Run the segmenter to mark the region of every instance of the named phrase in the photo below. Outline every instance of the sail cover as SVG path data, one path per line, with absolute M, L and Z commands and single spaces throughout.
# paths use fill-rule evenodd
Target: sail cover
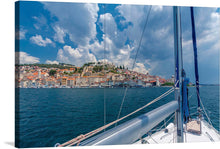
M 187 84 L 189 83 L 189 79 L 184 76 L 183 83 L 183 91 L 182 89 L 183 93 L 183 99 L 182 103 L 183 101 L 182 105 L 184 106 L 182 106 L 183 116 L 184 123 L 187 123 L 189 119 L 189 106 L 188 95 L 188 91 Z

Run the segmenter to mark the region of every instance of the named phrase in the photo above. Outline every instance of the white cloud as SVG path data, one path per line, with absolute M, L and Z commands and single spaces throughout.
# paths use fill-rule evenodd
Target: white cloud
M 169 32 L 170 28 L 169 26 L 164 26 L 166 27 L 160 28 L 154 32 L 155 36 L 159 39 L 162 38 L 163 39 L 168 37 L 169 36 Z
M 104 14 L 100 16 L 99 22 L 103 24 L 106 23 L 106 29 L 101 28 L 104 33 L 106 37 L 103 38 L 106 44 L 106 50 L 108 54 L 108 59 L 117 65 L 124 65 L 130 69 L 133 65 L 134 57 L 139 44 L 141 35 L 143 30 L 149 8 L 148 6 L 126 5 L 120 5 L 116 8 L 121 15 L 120 16 L 126 18 L 121 23 L 131 22 L 133 24 L 122 30 L 121 32 L 118 28 L 114 17 L 109 13 Z M 145 30 L 140 49 L 139 50 L 137 61 L 138 65 L 135 65 L 134 69 L 145 73 L 148 72 L 153 73 L 158 70 L 153 66 L 155 66 L 158 59 L 168 59 L 172 56 L 173 50 L 173 43 L 172 28 L 170 25 L 170 19 L 172 22 L 172 15 L 167 15 L 167 14 L 171 13 L 168 7 L 157 6 L 153 6 L 153 11 L 151 11 L 150 16 L 148 20 L 148 24 Z M 131 41 L 128 47 L 124 46 L 128 38 Z M 165 72 L 162 61 L 161 63 L 157 63 L 163 66 L 160 67 L 156 67 Z M 101 44 L 97 46 L 97 43 L 94 44 L 96 45 L 95 52 L 99 47 L 101 50 Z M 152 59 L 146 63 L 145 62 L 146 59 Z M 166 18 L 160 17 L 166 15 Z M 155 16 L 158 19 L 153 20 Z M 107 49 L 111 46 L 111 50 Z M 107 39 L 111 41 L 112 42 L 108 42 Z
M 59 64 L 59 62 L 58 61 L 54 61 L 46 60 L 46 64 Z
M 112 64 L 112 62 L 111 62 L 107 59 L 101 59 L 99 60 L 98 61 L 98 62 L 102 62 L 106 64 Z
M 149 70 L 146 69 L 143 63 L 136 63 L 134 69 L 133 70 L 137 72 L 141 72 L 141 73 L 145 74 L 149 73 Z
M 106 59 L 111 62 L 112 62 L 117 65 L 127 65 L 128 62 L 130 57 L 130 52 L 134 49 L 128 45 L 124 45 L 122 48 L 118 49 L 115 44 L 109 37 L 105 36 L 104 35 L 103 40 L 105 40 L 100 43 L 97 41 L 96 41 L 92 44 L 84 48 L 86 49 L 90 49 L 95 56 L 100 60 L 101 59 Z
M 27 32 L 28 31 L 21 28 L 20 30 L 16 30 L 15 34 L 15 38 L 19 40 L 24 39 L 25 39 L 25 35 Z
M 44 40 L 41 35 L 35 35 L 37 36 L 32 36 L 30 39 L 31 42 L 40 46 L 46 47 L 48 43 L 49 44 L 52 44 L 53 46 L 53 42 L 48 38 L 44 38 L 46 39 Z
M 200 76 L 200 82 L 205 83 L 217 83 L 216 81 L 218 80 L 219 76 L 218 72 L 219 68 L 219 61 L 220 39 L 220 17 L 218 13 L 216 12 L 216 8 L 203 8 L 197 7 L 199 8 L 194 8 L 194 14 L 195 24 L 197 43 L 197 49 L 198 61 Z M 193 82 L 195 77 L 194 76 L 193 71 L 194 73 L 194 56 L 193 52 L 192 33 L 190 15 L 189 7 L 188 9 L 185 8 L 183 16 L 184 16 L 184 19 L 187 14 L 188 19 L 183 20 L 185 25 L 185 29 L 184 29 L 182 34 L 183 36 L 183 50 L 184 68 L 192 80 L 191 81 Z
M 58 25 L 64 29 L 69 36 L 71 41 L 72 41 L 77 44 L 80 45 L 84 46 L 89 44 L 90 40 L 94 39 L 96 36 L 96 26 L 95 21 L 96 23 L 98 15 L 97 13 L 99 9 L 98 4 L 74 3 L 50 3 L 44 2 L 46 3 L 43 3 L 46 9 L 50 11 L 52 15 L 57 16 L 58 20 L 55 25 Z
M 141 29 L 138 27 L 134 29 L 134 28 L 129 26 L 128 28 L 121 31 L 118 30 L 115 20 L 112 15 L 113 14 L 107 13 L 105 14 L 100 15 L 100 20 L 98 22 L 102 24 L 101 28 L 104 33 L 103 37 L 103 41 L 100 43 L 96 41 L 88 47 L 97 57 L 99 59 L 107 59 L 108 62 L 112 62 L 113 63 L 117 66 L 123 65 L 127 68 L 132 69 L 133 64 L 135 59 L 131 58 L 131 53 L 134 52 L 134 45 L 125 45 L 127 38 L 132 39 L 135 43 L 137 39 L 134 38 L 135 35 L 136 37 L 139 31 L 135 31 Z M 133 70 L 144 73 L 147 73 L 148 71 L 144 64 L 145 63 L 137 62 Z M 132 26 L 137 26 L 140 24 L 135 24 Z M 104 55 L 104 51 L 105 49 L 105 53 Z
M 95 39 L 96 35 L 96 23 L 98 15 L 97 13 L 99 9 L 97 4 L 75 4 L 73 5 L 69 3 L 60 5 L 48 3 L 43 3 L 45 4 L 45 8 L 49 10 L 53 15 L 57 17 L 59 21 L 55 25 L 54 30 L 57 32 L 54 36 L 54 40 L 64 44 L 63 38 L 68 34 L 70 38 L 70 40 L 79 45 L 76 49 L 69 46 L 65 46 L 57 52 L 57 59 L 61 62 L 69 63 L 74 64 L 79 66 L 87 62 L 100 60 L 105 59 L 109 62 L 112 62 L 117 65 L 123 65 L 126 67 L 131 68 L 133 60 L 130 56 L 132 51 L 134 50 L 134 46 L 130 45 L 125 45 L 128 36 L 132 40 L 136 41 L 136 37 L 139 37 L 138 33 L 142 32 L 139 26 L 141 22 L 140 18 L 142 17 L 140 14 L 144 15 L 143 11 L 139 11 L 140 7 L 133 7 L 136 9 L 136 13 L 131 16 L 135 16 L 131 18 L 132 22 L 135 17 L 136 21 L 134 25 L 136 28 L 134 29 L 130 27 L 121 31 L 118 30 L 117 25 L 114 18 L 113 18 L 112 14 L 108 13 L 100 15 L 100 18 L 98 23 L 102 24 L 101 29 L 104 33 L 103 40 L 100 44 L 96 39 L 92 44 L 88 44 L 90 40 Z M 140 68 L 143 72 L 147 72 L 147 70 L 143 68 L 143 64 L 141 68 L 141 62 L 136 69 Z M 130 20 L 126 18 L 126 22 Z M 141 6 L 141 9 L 145 8 Z M 104 29 L 103 27 L 107 27 Z
M 101 29 L 105 34 L 105 36 L 109 38 L 113 42 L 117 49 L 123 48 L 124 45 L 128 38 L 133 41 L 134 41 L 134 45 L 129 45 L 131 46 L 135 46 L 136 44 L 137 39 L 139 38 L 138 33 L 140 32 L 139 28 L 140 30 L 139 25 L 137 28 L 135 27 L 140 24 L 136 24 L 136 22 L 132 22 L 133 24 L 133 26 L 129 25 L 126 29 L 123 29 L 123 31 L 119 30 L 115 21 L 115 18 L 110 13 L 106 13 L 101 15 L 100 14 L 99 24 L 102 24 Z M 130 18 L 127 19 L 120 22 L 122 24 L 128 23 Z M 118 9 L 121 7 L 119 6 L 116 8 Z M 139 15 L 141 15 L 141 13 L 135 18 L 139 17 Z M 132 10 L 132 14 L 134 11 L 136 10 Z M 124 17 L 126 16 L 120 15 Z M 139 21 L 141 20 L 136 20 Z
M 36 22 L 34 25 L 35 28 L 39 30 L 40 29 L 44 26 L 47 26 L 47 19 L 42 15 L 38 17 L 36 16 L 33 17 L 33 18 Z
M 163 10 L 163 6 L 159 5 L 154 5 L 153 7 L 152 5 L 152 10 L 155 11 L 162 11 Z
M 100 20 L 103 20 L 101 21 L 106 20 L 110 20 L 111 21 L 113 17 L 112 18 L 112 14 L 108 13 L 107 13 L 100 15 Z
M 25 52 L 15 52 L 15 63 L 18 64 L 31 64 L 40 62 L 39 59 L 39 58 L 31 56 L 27 53 Z
M 141 25 L 146 16 L 146 13 L 145 8 L 147 6 L 141 5 L 120 5 L 115 9 L 119 9 L 118 10 L 123 17 L 124 17 L 127 22 L 131 22 L 132 24 L 132 26 L 130 26 L 126 29 L 123 31 L 125 36 L 129 37 L 129 39 L 134 41 L 134 45 L 138 44 L 135 42 L 139 39 L 143 28 L 142 29 Z
M 219 21 L 220 17 L 220 13 L 216 12 L 212 12 L 211 14 L 211 18 L 215 20 Z
M 196 31 L 197 43 L 197 47 L 199 60 L 201 63 L 208 58 L 212 57 L 212 61 L 214 59 L 218 59 L 218 53 L 220 45 L 220 29 L 219 31 L 220 23 L 220 14 L 216 12 L 216 8 L 196 8 L 198 9 L 194 9 L 195 27 Z M 185 61 L 188 63 L 192 63 L 193 57 L 193 45 L 191 36 L 191 26 L 190 27 L 190 32 L 186 32 L 188 31 L 186 29 L 183 33 L 183 45 L 184 53 L 186 56 Z M 190 34 L 188 37 L 186 34 Z M 217 61 L 216 64 L 218 63 Z
M 121 37 L 119 32 L 118 31 L 116 23 L 112 15 L 113 14 L 107 13 L 104 14 L 100 15 L 99 23 L 101 23 L 102 24 L 101 29 L 105 34 L 106 35 L 102 37 L 105 38 L 106 36 L 108 40 L 109 39 L 116 44 L 119 43 L 121 44 L 119 45 L 122 45 L 124 40 L 124 43 L 126 39 L 125 35 L 124 37 Z M 118 42 L 119 35 L 121 38 Z
M 64 38 L 66 35 L 66 31 L 57 25 L 53 27 L 54 31 L 56 32 L 54 36 L 54 40 L 60 42 L 60 43 L 64 43 Z
M 134 62 L 134 59 L 131 58 L 131 51 L 135 50 L 133 49 L 135 48 L 128 46 L 130 45 L 124 45 L 124 47 L 120 49 L 117 48 L 112 41 L 108 37 L 104 37 L 104 41 L 99 44 L 98 42 L 93 43 L 89 48 L 96 54 L 94 55 L 99 55 L 100 60 L 98 61 L 104 61 L 106 62 L 115 64 L 117 66 L 123 65 L 131 70 Z M 137 62 L 134 67 L 133 70 L 139 72 L 144 73 L 144 74 L 148 73 L 150 69 L 147 69 L 144 64 L 145 63 Z M 106 44 L 105 53 L 107 54 L 104 54 L 104 43 Z
M 67 46 L 67 45 L 62 48 L 64 49 L 59 49 L 57 56 L 57 60 L 59 60 L 59 62 L 62 62 L 76 65 L 77 66 L 82 66 L 84 63 L 89 62 L 95 62 L 97 61 L 95 56 L 91 53 L 90 53 L 88 49 L 80 48 L 75 48 L 75 49 L 70 46 Z
M 220 26 L 220 14 L 216 12 L 210 12 L 208 17 L 207 18 L 206 22 L 204 22 L 204 25 L 207 26 L 203 31 L 201 34 L 201 35 L 198 42 L 200 43 L 198 44 L 204 44 L 202 45 L 212 42 L 218 42 L 219 44 L 220 40 L 219 36 L 220 32 L 219 28 Z
M 19 31 L 19 38 L 21 39 L 25 39 L 25 35 L 27 31 L 26 30 L 23 30 Z

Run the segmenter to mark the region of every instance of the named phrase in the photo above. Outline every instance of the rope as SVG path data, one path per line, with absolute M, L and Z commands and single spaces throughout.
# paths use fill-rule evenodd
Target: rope
M 192 106 L 194 107 L 190 107 L 190 110 L 195 109 L 197 109 L 197 106 Z
M 138 112 L 152 104 L 165 97 L 174 91 L 174 87 L 172 87 L 172 88 L 168 90 L 168 91 L 156 98 L 152 101 L 136 110 L 123 117 L 112 122 L 99 128 L 92 131 L 84 135 L 81 135 L 75 138 L 60 145 L 57 147 L 72 146 L 76 144 L 78 144 L 82 141 L 100 132 L 105 129 L 122 120 Z
M 193 116 L 199 113 L 197 112 L 193 112 L 195 113 L 192 113 L 189 115 Z

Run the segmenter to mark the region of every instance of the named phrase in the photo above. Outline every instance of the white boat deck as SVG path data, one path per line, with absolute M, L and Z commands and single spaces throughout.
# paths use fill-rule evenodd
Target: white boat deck
M 184 125 L 184 142 L 195 142 L 193 143 L 200 142 L 220 142 L 220 134 L 211 126 L 205 121 L 201 121 L 201 134 L 200 134 L 197 132 L 193 133 L 186 130 L 186 125 Z M 153 134 L 149 135 L 146 137 L 134 143 L 135 144 L 154 144 L 161 143 L 159 144 L 168 143 L 175 143 L 176 132 L 174 128 L 174 124 L 172 123 L 171 123 L 166 127 L 167 129 L 162 130 Z M 198 129 L 197 127 L 196 130 Z

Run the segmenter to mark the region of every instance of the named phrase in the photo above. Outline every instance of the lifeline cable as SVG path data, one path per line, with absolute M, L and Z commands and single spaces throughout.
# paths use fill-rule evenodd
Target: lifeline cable
M 100 132 L 105 129 L 122 120 L 136 113 L 145 108 L 161 99 L 162 99 L 174 91 L 174 87 L 173 87 L 167 91 L 147 104 L 132 112 L 125 116 L 110 123 L 94 130 L 84 135 L 80 135 L 77 137 L 58 146 L 59 147 L 70 146 L 74 146 L 72 145 L 78 144 L 82 141 Z

